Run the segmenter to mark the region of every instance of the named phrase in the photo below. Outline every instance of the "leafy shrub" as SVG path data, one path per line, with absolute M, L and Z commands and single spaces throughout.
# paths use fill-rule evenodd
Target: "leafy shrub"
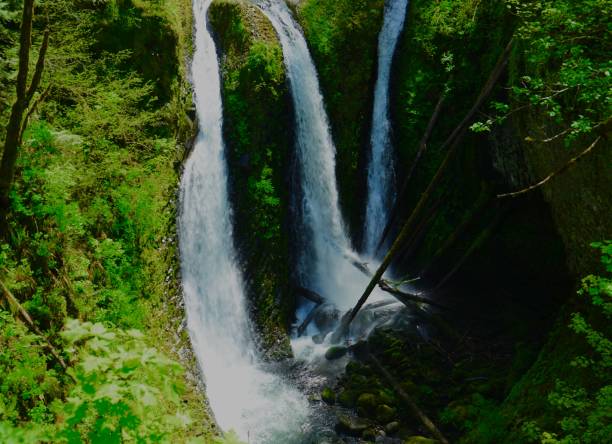
M 34 335 L 29 334 L 23 325 L 15 321 L 9 313 L 0 310 L 0 421 L 13 422 L 31 420 L 38 422 L 47 422 L 52 416 L 47 408 L 47 403 L 61 393 L 58 376 L 54 370 L 47 369 L 47 360 L 40 339 Z M 0 442 L 6 442 L 1 438 Z M 2 433 L 0 428 L 0 438 Z
M 533 421 L 523 424 L 524 435 L 533 441 L 539 441 L 543 444 L 600 444 L 609 442 L 612 435 L 612 336 L 609 326 L 612 319 L 612 242 L 593 243 L 594 247 L 601 250 L 606 276 L 589 276 L 583 279 L 579 294 L 591 298 L 593 304 L 601 310 L 603 317 L 602 327 L 598 328 L 582 313 L 574 313 L 569 326 L 574 332 L 585 339 L 592 351 L 587 355 L 577 356 L 570 365 L 584 370 L 587 376 L 581 385 L 571 385 L 562 380 L 556 380 L 555 389 L 548 395 L 548 401 L 559 417 L 557 432 L 544 431 Z
M 181 398 L 183 391 L 183 371 L 181 366 L 147 344 L 142 333 L 136 330 L 125 331 L 106 328 L 101 324 L 69 320 L 62 335 L 69 345 L 69 353 L 77 362 L 69 371 L 76 381 L 76 385 L 70 392 L 65 403 L 56 406 L 59 422 L 58 437 L 69 443 L 90 442 L 94 443 L 145 442 L 177 442 L 192 420 L 182 411 Z

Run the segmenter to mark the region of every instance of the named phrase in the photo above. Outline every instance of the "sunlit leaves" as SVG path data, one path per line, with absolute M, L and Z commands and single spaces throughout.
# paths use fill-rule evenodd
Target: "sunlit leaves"
M 591 318 L 581 313 L 573 313 L 569 327 L 577 334 L 583 338 L 590 347 L 589 354 L 576 356 L 570 364 L 581 370 L 586 376 L 585 383 L 572 385 L 562 380 L 556 380 L 555 388 L 548 396 L 549 402 L 559 419 L 559 432 L 544 431 L 533 421 L 525 423 L 522 428 L 525 435 L 530 441 L 552 444 L 569 444 L 573 443 L 590 444 L 599 444 L 607 441 L 612 434 L 612 383 L 610 376 L 612 369 L 612 337 L 609 329 L 599 329 L 594 327 Z M 591 298 L 594 305 L 602 308 L 606 322 L 612 321 L 612 291 L 610 275 L 611 269 L 607 266 L 607 275 L 599 276 L 589 276 L 583 280 L 580 295 Z M 612 252 L 612 242 L 606 241 L 591 244 L 602 252 L 602 262 L 607 265 Z M 604 322 L 603 326 L 609 325 Z
M 612 115 L 612 84 L 610 77 L 612 62 L 609 57 L 610 39 L 609 16 L 602 11 L 609 11 L 612 7 L 611 0 L 589 0 L 583 1 L 561 0 L 505 0 L 509 9 L 518 19 L 518 27 L 515 34 L 519 50 L 524 63 L 519 65 L 521 72 L 515 74 L 516 80 L 511 87 L 513 108 L 520 109 L 530 107 L 547 118 L 559 131 L 541 138 L 546 142 L 559 139 L 568 146 L 581 136 L 591 133 L 606 122 Z M 513 112 L 509 110 L 503 110 L 493 107 L 496 115 L 493 120 L 499 122 Z M 539 137 L 530 137 L 528 141 L 538 141 Z M 481 126 L 474 126 L 475 131 Z
M 179 365 L 147 345 L 142 333 L 135 331 L 110 330 L 101 324 L 85 323 L 75 320 L 69 320 L 62 335 L 68 343 L 72 359 L 76 361 L 72 373 L 77 382 L 65 404 L 58 407 L 58 413 L 64 418 L 65 426 L 60 426 L 60 436 L 70 442 L 122 442 L 132 440 L 150 442 L 170 442 L 174 433 L 190 425 L 190 419 L 180 408 L 180 396 L 182 392 L 182 369 Z

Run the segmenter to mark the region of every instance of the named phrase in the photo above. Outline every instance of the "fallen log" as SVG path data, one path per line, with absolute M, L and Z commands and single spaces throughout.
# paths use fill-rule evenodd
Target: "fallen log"
M 301 287 L 297 286 L 299 287 L 295 287 L 295 291 L 299 294 L 306 299 L 311 301 L 318 305 L 322 305 L 325 301 L 323 297 L 317 293 L 311 290 Z
M 420 160 L 427 148 L 429 140 L 442 109 L 442 106 L 446 97 L 446 88 L 440 96 L 432 115 L 429 121 L 425 132 L 419 144 L 417 154 L 406 177 L 393 207 L 387 223 L 384 229 L 381 237 L 377 245 L 376 253 L 381 249 L 398 215 L 400 206 L 404 199 L 410 182 L 416 170 L 416 168 Z
M 372 277 L 373 274 L 371 270 L 368 268 L 366 263 L 362 263 L 354 259 L 347 257 L 351 264 L 360 271 L 364 274 L 369 277 Z
M 435 218 L 443 201 L 442 197 L 439 197 L 434 203 L 418 225 L 414 230 L 410 240 L 403 247 L 397 254 L 397 260 L 408 260 L 418 248 L 428 232 L 428 229 Z
M 500 213 L 497 213 L 495 217 L 491 222 L 477 237 L 471 244 L 459 260 L 447 274 L 443 277 L 432 291 L 432 293 L 435 293 L 447 283 L 465 263 L 476 250 L 489 238 L 500 219 Z
M 428 264 L 421 270 L 421 276 L 425 276 L 432 268 L 435 265 L 436 261 L 444 255 L 448 249 L 454 245 L 460 237 L 462 237 L 475 222 L 495 201 L 489 194 L 487 191 L 483 191 L 470 213 L 459 225 L 444 241 L 432 256 L 432 258 Z
M 313 307 L 304 320 L 300 325 L 297 330 L 298 337 L 302 336 L 306 330 L 308 326 L 312 321 L 313 320 L 317 310 L 319 308 L 320 304 L 318 304 Z
M 512 38 L 500 56 L 486 83 L 473 106 L 463 120 L 443 145 L 450 143 L 446 156 L 410 216 L 403 226 L 384 259 L 350 314 L 340 328 L 342 333 L 347 331 L 348 327 L 368 298 L 399 251 L 412 234 L 412 228 L 424 209 L 427 201 L 434 190 L 443 177 L 446 170 L 450 165 L 458 148 L 462 135 L 478 110 L 495 86 L 508 62 L 513 43 Z
M 377 358 L 369 352 L 366 352 L 365 357 L 372 365 L 389 383 L 395 391 L 408 407 L 412 413 L 424 426 L 431 434 L 435 438 L 444 444 L 449 444 L 449 442 L 433 422 L 418 406 L 412 398 L 402 388 L 393 376 L 384 367 Z
M 383 279 L 379 282 L 379 286 L 382 290 L 391 294 L 397 299 L 405 305 L 410 307 L 410 303 L 426 304 L 440 309 L 446 310 L 450 310 L 450 308 L 432 301 L 429 299 L 420 296 L 416 294 L 407 293 L 400 290 L 390 285 L 388 281 Z

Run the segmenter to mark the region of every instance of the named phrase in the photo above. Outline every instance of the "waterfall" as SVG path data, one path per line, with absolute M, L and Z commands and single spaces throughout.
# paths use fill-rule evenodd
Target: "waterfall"
M 352 307 L 370 279 L 357 269 L 350 261 L 361 261 L 351 248 L 340 210 L 335 169 L 335 150 L 314 64 L 303 35 L 283 0 L 258 0 L 258 5 L 271 22 L 280 39 L 294 106 L 297 157 L 300 168 L 301 192 L 296 213 L 300 215 L 300 246 L 301 256 L 299 265 L 302 284 L 316 291 L 342 311 Z
M 379 35 L 378 46 L 378 71 L 375 92 L 371 135 L 370 139 L 371 149 L 367 178 L 368 194 L 364 231 L 364 252 L 371 256 L 375 255 L 378 242 L 383 231 L 388 221 L 388 213 L 395 199 L 393 157 L 390 133 L 391 126 L 389 115 L 389 88 L 392 62 L 398 40 L 404 24 L 408 4 L 408 0 L 387 0 L 385 6 L 383 27 Z
M 195 51 L 192 67 L 192 72 L 195 100 L 200 129 L 194 148 L 185 166 L 180 189 L 181 210 L 179 228 L 182 278 L 188 326 L 194 352 L 204 376 L 210 405 L 218 424 L 225 430 L 234 429 L 242 439 L 251 443 L 267 443 L 271 444 L 299 442 L 298 436 L 308 414 L 308 405 L 304 395 L 281 380 L 279 376 L 264 370 L 255 351 L 256 345 L 246 306 L 242 277 L 237 265 L 232 235 L 232 218 L 227 189 L 227 171 L 222 134 L 222 108 L 219 69 L 215 46 L 206 22 L 206 13 L 212 0 L 196 0 L 193 5 L 195 24 Z

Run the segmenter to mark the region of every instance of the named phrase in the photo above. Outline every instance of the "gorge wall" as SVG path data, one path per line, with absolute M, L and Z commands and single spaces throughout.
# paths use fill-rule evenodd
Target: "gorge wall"
M 585 304 L 574 295 L 579 278 L 598 269 L 598 256 L 588 244 L 611 236 L 612 153 L 603 145 L 542 188 L 516 198 L 496 199 L 496 194 L 525 188 L 559 168 L 581 151 L 581 144 L 568 148 L 559 143 L 532 143 L 533 135 L 555 132 L 551 122 L 527 110 L 517 113 L 487 133 L 466 132 L 457 157 L 430 201 L 429 216 L 414 244 L 394 265 L 403 275 L 422 277 L 417 285 L 429 290 L 443 281 L 447 284 L 435 291 L 436 297 L 457 309 L 453 328 L 466 328 L 472 316 L 492 317 L 503 339 L 509 370 L 482 390 L 495 404 L 496 415 L 480 419 L 485 429 L 492 421 L 501 430 L 513 430 L 512 434 L 485 437 L 477 427 L 465 442 L 486 442 L 490 439 L 516 440 L 518 419 L 545 403 L 546 383 L 568 367 L 567 356 L 560 352 L 572 339 L 562 332 L 570 311 Z M 292 236 L 288 221 L 293 155 L 292 113 L 280 47 L 269 23 L 256 8 L 241 0 L 216 0 L 209 15 L 218 39 L 222 64 L 225 125 L 237 225 L 236 230 L 250 282 L 252 306 L 271 357 L 287 354 L 286 328 L 291 324 L 296 299 L 291 287 Z M 442 111 L 424 153 L 398 206 L 400 221 L 410 213 L 444 157 L 442 143 L 469 110 L 516 27 L 515 18 L 497 1 L 431 3 L 424 0 L 412 0 L 392 70 L 392 101 L 393 139 L 397 155 L 398 189 L 410 169 L 437 101 L 443 96 Z M 337 150 L 337 173 L 341 204 L 355 246 L 359 246 L 365 199 L 365 175 L 376 64 L 377 37 L 382 23 L 383 0 L 306 0 L 290 3 L 303 29 L 316 64 Z M 508 68 L 490 100 L 509 101 L 508 88 L 530 69 L 518 48 L 511 55 Z M 487 327 L 478 334 L 489 335 Z

